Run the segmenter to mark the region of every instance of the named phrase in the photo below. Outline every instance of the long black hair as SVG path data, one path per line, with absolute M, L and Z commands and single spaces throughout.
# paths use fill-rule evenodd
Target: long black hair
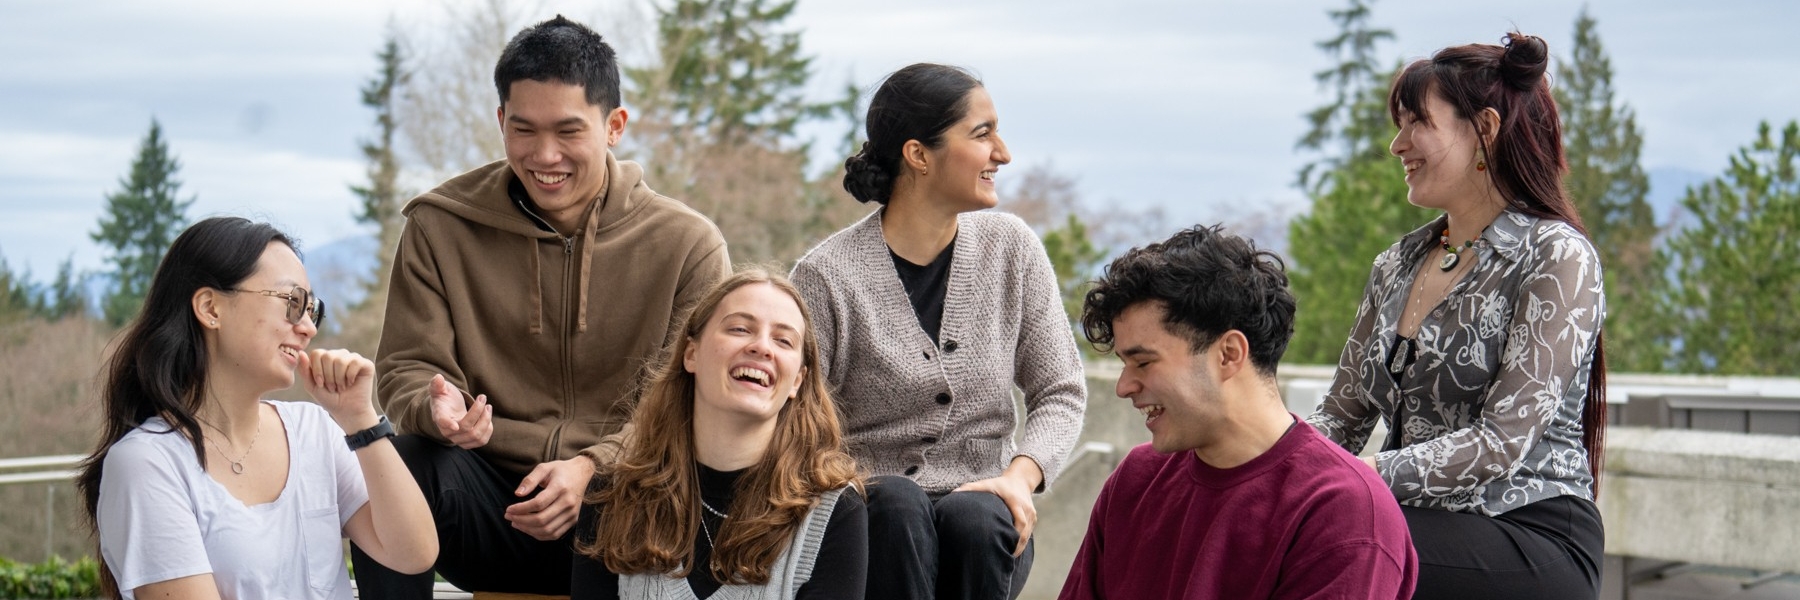
M 99 440 L 91 454 L 82 462 L 76 484 L 83 497 L 89 525 L 97 533 L 97 513 L 104 462 L 112 445 L 153 416 L 160 417 L 172 426 L 167 433 L 178 431 L 189 440 L 203 469 L 206 462 L 202 429 L 196 415 L 206 387 L 208 356 L 200 322 L 192 307 L 192 299 L 200 289 L 231 290 L 254 274 L 260 258 L 271 242 L 279 242 L 298 252 L 295 241 L 270 225 L 235 217 L 213 217 L 194 224 L 176 238 L 156 270 L 140 313 L 124 330 L 103 369 L 102 405 L 104 417 Z M 99 569 L 108 595 L 117 595 L 117 586 L 108 568 Z

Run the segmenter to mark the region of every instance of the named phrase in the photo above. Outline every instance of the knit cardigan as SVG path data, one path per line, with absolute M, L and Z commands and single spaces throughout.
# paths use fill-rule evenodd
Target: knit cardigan
M 1043 471 L 1042 492 L 1053 482 L 1081 431 L 1086 399 L 1084 372 L 1049 259 L 1039 239 L 1020 218 L 995 211 L 960 214 L 937 345 L 921 327 L 897 273 L 882 232 L 879 210 L 827 239 L 798 261 L 791 276 L 812 313 L 826 379 L 839 406 L 852 455 L 870 474 L 910 476 L 926 492 L 943 493 L 968 482 L 998 476 L 1016 456 L 1030 457 Z M 1023 390 L 1026 415 L 1017 445 L 1014 385 Z

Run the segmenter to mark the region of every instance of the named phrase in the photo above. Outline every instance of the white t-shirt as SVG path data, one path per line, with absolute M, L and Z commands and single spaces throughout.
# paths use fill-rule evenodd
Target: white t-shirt
M 179 433 L 168 433 L 170 425 L 154 416 L 113 445 L 105 459 L 96 519 L 102 554 L 127 600 L 133 600 L 135 587 L 210 572 L 224 600 L 293 599 L 348 600 L 353 597 L 343 556 L 343 526 L 367 501 L 366 485 L 356 459 L 343 440 L 344 434 L 321 407 L 311 403 L 264 401 L 275 407 L 287 436 L 290 458 L 288 481 L 274 502 L 247 507 L 201 468 L 192 444 Z

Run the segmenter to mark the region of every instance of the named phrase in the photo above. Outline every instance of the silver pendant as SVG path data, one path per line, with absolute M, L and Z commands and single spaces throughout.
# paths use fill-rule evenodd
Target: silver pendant
M 1440 261 L 1438 266 L 1441 271 L 1450 271 L 1455 267 L 1459 260 L 1459 253 L 1447 253 Z
M 234 474 L 239 475 L 243 474 L 244 470 L 243 464 L 239 462 L 231 462 L 231 470 Z

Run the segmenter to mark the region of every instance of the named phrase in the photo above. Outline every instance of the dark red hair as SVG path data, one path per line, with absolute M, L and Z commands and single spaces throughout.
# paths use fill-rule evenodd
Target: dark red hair
M 1586 236 L 1586 229 L 1566 192 L 1563 179 L 1567 171 L 1560 118 L 1545 74 L 1550 60 L 1546 42 L 1540 38 L 1516 32 L 1508 34 L 1502 45 L 1473 44 L 1444 48 L 1428 59 L 1414 61 L 1397 74 L 1389 93 L 1388 108 L 1391 120 L 1399 127 L 1402 114 L 1409 114 L 1429 124 L 1433 118 L 1426 109 L 1427 94 L 1435 93 L 1456 109 L 1454 117 L 1472 123 L 1488 168 L 1486 172 L 1510 209 L 1541 218 L 1566 222 Z M 1583 437 L 1597 498 L 1601 470 L 1606 420 L 1604 334 L 1598 335 L 1582 417 Z M 1473 117 L 1490 107 L 1500 116 L 1496 132 Z

